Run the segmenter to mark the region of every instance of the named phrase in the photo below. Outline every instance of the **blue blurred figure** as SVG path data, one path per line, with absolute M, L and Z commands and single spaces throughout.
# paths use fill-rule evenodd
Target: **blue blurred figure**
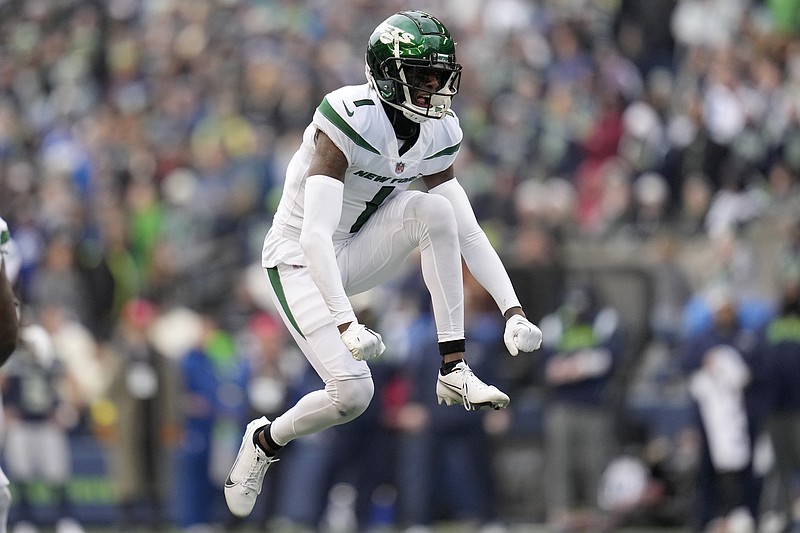
M 690 525 L 695 530 L 700 531 L 714 525 L 752 530 L 759 515 L 761 481 L 753 466 L 755 447 L 767 408 L 767 366 L 758 349 L 759 318 L 755 323 L 745 318 L 753 316 L 743 312 L 742 303 L 730 285 L 718 285 L 708 292 L 704 303 L 711 312 L 711 322 L 697 327 L 688 335 L 680 357 L 680 366 L 688 381 L 689 391 L 694 402 L 696 423 L 701 435 L 701 447 L 697 476 L 695 512 Z
M 235 412 L 244 406 L 244 383 L 246 379 L 246 367 L 237 360 L 232 343 L 227 335 L 218 329 L 216 321 L 211 314 L 203 314 L 203 331 L 195 346 L 184 355 L 180 362 L 184 400 L 183 434 L 176 460 L 176 481 L 181 490 L 177 491 L 177 524 L 186 531 L 203 531 L 210 528 L 216 517 L 215 509 L 221 508 L 222 503 L 218 488 L 218 480 L 214 479 L 213 462 L 216 428 L 227 418 L 235 418 Z
M 490 438 L 484 427 L 486 417 L 495 414 L 490 411 L 469 412 L 464 409 L 449 409 L 437 404 L 435 375 L 440 362 L 435 345 L 436 327 L 425 298 L 419 298 L 421 309 L 415 320 L 408 325 L 408 357 L 402 369 L 407 400 L 396 414 L 394 425 L 399 429 L 397 483 L 400 522 L 412 531 L 427 531 L 438 520 L 453 520 L 476 527 L 502 526 L 496 523 L 494 480 L 492 476 L 492 455 Z M 470 366 L 491 381 L 496 381 L 493 370 L 496 356 L 505 350 L 502 343 L 504 323 L 489 295 L 469 277 L 465 275 L 465 325 Z
M 391 486 L 394 469 L 394 438 L 387 424 L 396 401 L 398 391 L 395 366 L 385 357 L 372 363 L 371 372 L 377 390 L 382 391 L 370 404 L 362 415 L 347 424 L 346 428 L 335 426 L 316 434 L 304 436 L 283 452 L 280 461 L 275 467 L 275 477 L 266 477 L 265 482 L 277 489 L 263 491 L 275 495 L 271 529 L 288 528 L 292 531 L 317 531 L 321 529 L 349 531 L 367 530 L 392 520 L 391 508 L 376 513 L 376 508 L 393 499 Z M 321 380 L 314 370 L 303 361 L 305 372 L 290 383 L 285 401 L 291 404 L 309 392 L 321 387 Z M 355 300 L 359 314 L 367 325 L 374 321 L 373 310 L 368 299 Z
M 775 488 L 774 501 L 768 501 L 765 511 L 771 511 L 785 532 L 793 528 L 797 532 L 798 523 L 795 509 L 800 501 L 800 491 L 797 484 L 797 477 L 800 472 L 800 388 L 797 382 L 800 371 L 800 269 L 792 279 L 785 281 L 781 292 L 779 313 L 768 324 L 764 331 L 763 340 L 764 355 L 768 369 L 769 412 L 766 424 L 771 440 L 775 459 L 774 470 Z
M 543 352 L 540 359 L 546 390 L 544 430 L 547 485 L 546 500 L 547 520 L 555 529 L 566 531 L 596 527 L 600 518 L 596 499 L 602 474 L 614 450 L 614 418 L 612 410 L 612 382 L 622 354 L 623 342 L 618 312 L 601 302 L 596 290 L 587 284 L 577 283 L 567 289 L 563 303 L 556 312 L 544 318 L 541 323 L 543 334 Z

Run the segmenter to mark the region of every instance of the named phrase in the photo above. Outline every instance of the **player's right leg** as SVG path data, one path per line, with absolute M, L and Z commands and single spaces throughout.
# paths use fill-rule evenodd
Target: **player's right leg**
M 225 494 L 229 509 L 237 516 L 246 516 L 251 512 L 261 488 L 266 471 L 275 460 L 275 453 L 293 439 L 350 421 L 365 411 L 371 400 L 374 388 L 369 368 L 365 362 L 355 360 L 342 342 L 336 325 L 306 267 L 281 264 L 267 270 L 271 296 L 282 319 L 308 360 L 325 384 L 324 389 L 309 393 L 299 400 L 294 406 L 271 422 L 264 417 L 254 420 L 248 425 L 238 454 L 225 485 Z
M 10 482 L 1 467 L 0 470 L 0 533 L 7 533 L 8 517 L 12 502 L 12 496 L 9 488 Z

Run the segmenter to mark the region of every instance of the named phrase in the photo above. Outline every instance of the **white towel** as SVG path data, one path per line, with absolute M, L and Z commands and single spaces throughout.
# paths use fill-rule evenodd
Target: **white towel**
M 751 445 L 748 430 L 748 422 L 745 408 L 743 391 L 750 378 L 750 373 L 740 354 L 729 346 L 718 346 L 709 351 L 703 367 L 691 376 L 689 390 L 699 405 L 701 417 L 706 431 L 713 465 L 717 471 L 737 471 L 743 469 L 750 461 Z

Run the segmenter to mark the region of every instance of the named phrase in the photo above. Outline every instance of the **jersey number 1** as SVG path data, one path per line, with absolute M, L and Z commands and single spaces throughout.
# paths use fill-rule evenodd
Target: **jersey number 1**
M 360 230 L 361 228 L 374 213 L 380 205 L 389 195 L 395 188 L 391 186 L 383 186 L 372 199 L 366 202 L 365 208 L 351 227 L 349 232 L 354 233 Z

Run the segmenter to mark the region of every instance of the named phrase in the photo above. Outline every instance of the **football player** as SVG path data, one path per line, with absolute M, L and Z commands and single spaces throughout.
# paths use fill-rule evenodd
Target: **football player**
M 471 370 L 465 358 L 462 257 L 477 280 L 486 288 L 507 320 L 504 341 L 511 354 L 534 351 L 542 342 L 539 328 L 527 320 L 504 267 L 478 223 L 464 190 L 455 178 L 453 165 L 463 138 L 458 119 L 450 107 L 453 96 L 458 92 L 462 66 L 457 62 L 453 37 L 438 19 L 421 11 L 406 11 L 389 16 L 370 36 L 366 52 L 366 84 L 343 87 L 324 96 L 304 134 L 301 146 L 288 164 L 283 193 L 262 251 L 273 300 L 291 334 L 326 386 L 309 394 L 271 422 L 264 416 L 249 423 L 224 489 L 229 510 L 237 516 L 247 516 L 253 508 L 266 471 L 280 449 L 294 439 L 352 420 L 365 411 L 375 391 L 367 361 L 381 355 L 385 348 L 381 336 L 358 321 L 348 297 L 377 286 L 399 272 L 407 256 L 419 249 L 423 276 L 431 297 L 442 361 L 436 388 L 439 403 L 458 404 L 469 410 L 507 407 L 510 398 L 496 387 L 482 382 Z M 417 179 L 424 183 L 428 192 L 406 190 Z
M 0 365 L 4 364 L 15 349 L 18 335 L 18 319 L 16 301 L 12 288 L 12 276 L 15 276 L 15 268 L 7 266 L 6 257 L 10 252 L 12 244 L 7 223 L 4 219 L 0 218 Z
M 0 216 L 0 367 L 4 364 L 15 350 L 17 344 L 19 329 L 19 321 L 17 303 L 12 288 L 12 284 L 18 269 L 13 266 L 7 266 L 6 258 L 11 252 L 12 244 L 7 222 Z M 0 467 L 0 533 L 6 533 L 8 516 L 11 504 L 11 494 L 9 488 L 9 480 Z M 2 405 L 0 405 L 0 413 L 2 410 Z

